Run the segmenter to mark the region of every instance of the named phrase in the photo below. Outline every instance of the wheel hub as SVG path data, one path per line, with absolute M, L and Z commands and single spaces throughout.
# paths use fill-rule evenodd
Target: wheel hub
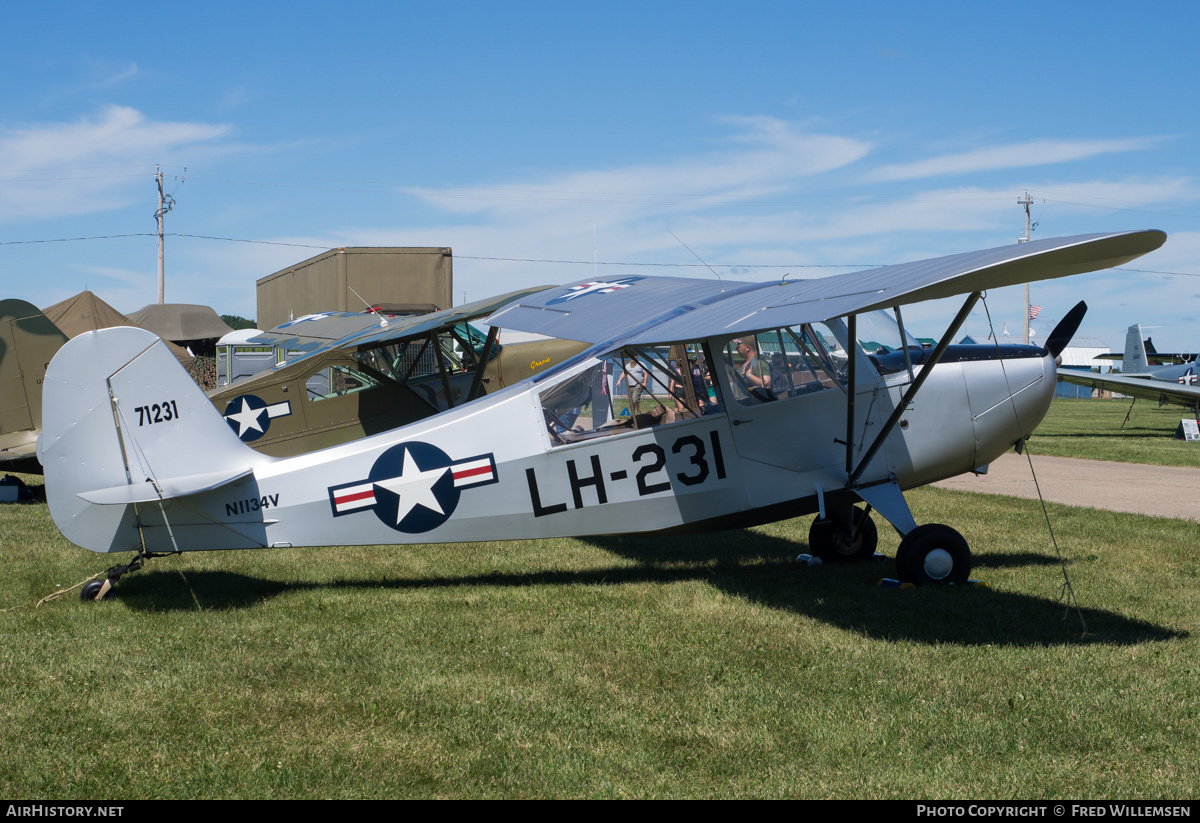
M 926 574 L 933 580 L 942 580 L 949 576 L 953 570 L 954 564 L 953 558 L 950 553 L 943 549 L 938 548 L 930 551 L 925 556 L 923 565 Z

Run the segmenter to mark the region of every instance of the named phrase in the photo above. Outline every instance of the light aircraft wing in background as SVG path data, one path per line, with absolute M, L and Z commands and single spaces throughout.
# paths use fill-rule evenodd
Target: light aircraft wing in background
M 525 298 L 548 286 L 514 292 L 445 310 L 413 316 L 331 312 L 292 321 L 246 341 L 247 345 L 274 346 L 280 359 L 290 353 L 291 359 L 208 393 L 235 433 L 258 451 L 275 456 L 292 456 L 345 443 L 422 420 L 545 370 L 582 351 L 586 345 L 560 339 L 501 345 L 496 334 L 485 334 L 470 324 L 512 300 Z
M 419 315 L 391 315 L 385 312 L 322 312 L 295 319 L 248 339 L 247 344 L 270 346 L 307 356 L 331 349 L 350 350 L 426 334 L 431 330 L 481 319 L 506 304 L 546 290 L 550 286 L 539 286 L 465 304 L 452 308 Z
M 524 297 L 492 314 L 489 324 L 598 344 L 532 377 L 388 431 L 315 452 L 280 459 L 250 450 L 149 333 L 122 328 L 75 339 L 57 354 L 46 377 L 47 415 L 39 445 L 51 514 L 66 538 L 96 552 L 136 551 L 134 562 L 110 570 L 109 582 L 154 554 L 211 549 L 486 541 L 627 533 L 674 533 L 736 528 L 814 513 L 809 550 L 830 562 L 871 558 L 878 542 L 872 509 L 903 535 L 896 559 L 897 577 L 914 583 L 965 582 L 971 566 L 967 541 L 948 525 L 915 523 L 903 492 L 986 464 L 1028 437 L 1047 412 L 1054 392 L 1055 360 L 1083 318 L 1083 304 L 1066 315 L 1044 349 L 1032 346 L 950 346 L 982 290 L 1120 265 L 1163 244 L 1163 232 L 1143 231 L 1061 238 L 809 281 L 756 284 L 640 277 L 593 280 Z M 959 312 L 932 349 L 913 346 L 898 314 L 901 304 L 967 293 Z
M 1200 417 L 1200 385 L 1195 385 L 1195 374 L 1180 379 L 1184 382 L 1174 382 L 1146 377 L 1138 377 L 1121 374 L 1102 374 L 1065 368 L 1060 368 L 1057 375 L 1059 381 L 1107 391 L 1141 399 L 1148 399 L 1163 404 L 1178 405 L 1192 409 L 1195 416 Z

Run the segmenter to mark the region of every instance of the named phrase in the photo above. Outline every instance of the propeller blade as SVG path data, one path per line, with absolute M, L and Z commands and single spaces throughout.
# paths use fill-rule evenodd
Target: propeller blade
M 1057 360 L 1067 346 L 1078 329 L 1086 313 L 1087 307 L 1085 301 L 1079 301 L 1063 318 L 1050 334 L 1045 343 L 1045 347 L 1053 356 Z

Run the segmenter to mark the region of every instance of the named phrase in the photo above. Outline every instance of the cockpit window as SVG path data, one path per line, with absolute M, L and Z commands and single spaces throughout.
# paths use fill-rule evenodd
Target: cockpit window
M 723 347 L 723 362 L 734 402 L 749 406 L 835 388 L 846 389 L 847 355 L 830 328 L 824 322 L 798 326 L 769 330 L 728 340 Z
M 313 374 L 306 381 L 306 387 L 309 400 L 314 402 L 355 393 L 375 388 L 380 385 L 379 379 L 365 372 L 343 365 L 338 364 L 324 368 Z
M 545 423 L 552 445 L 561 445 L 626 431 L 682 421 L 719 413 L 723 410 L 718 387 L 711 378 L 710 358 L 701 342 L 689 342 L 663 346 L 628 348 L 610 354 L 542 391 L 539 396 Z
M 878 369 L 881 374 L 885 376 L 901 372 L 911 372 L 912 366 L 923 361 L 923 346 L 899 322 L 900 315 L 898 308 L 894 313 L 882 310 L 859 315 L 856 320 L 856 329 L 859 345 Z

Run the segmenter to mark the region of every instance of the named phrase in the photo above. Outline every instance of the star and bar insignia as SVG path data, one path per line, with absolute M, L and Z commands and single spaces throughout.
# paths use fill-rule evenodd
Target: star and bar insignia
M 291 415 L 290 401 L 285 401 L 269 405 L 257 396 L 247 394 L 234 398 L 226 407 L 224 417 L 234 431 L 243 442 L 251 442 L 263 436 L 269 428 L 271 419 Z
M 495 461 L 492 452 L 455 461 L 439 448 L 423 442 L 414 441 L 391 447 L 377 458 L 367 479 L 330 487 L 328 491 L 334 518 L 370 509 L 387 527 L 406 533 L 422 533 L 438 527 L 448 520 L 456 508 L 463 490 L 499 482 Z
M 547 301 L 547 306 L 574 300 L 590 294 L 607 294 L 630 287 L 634 283 L 645 278 L 639 276 L 633 276 L 610 281 L 592 281 L 578 285 L 569 287 L 566 294 Z

